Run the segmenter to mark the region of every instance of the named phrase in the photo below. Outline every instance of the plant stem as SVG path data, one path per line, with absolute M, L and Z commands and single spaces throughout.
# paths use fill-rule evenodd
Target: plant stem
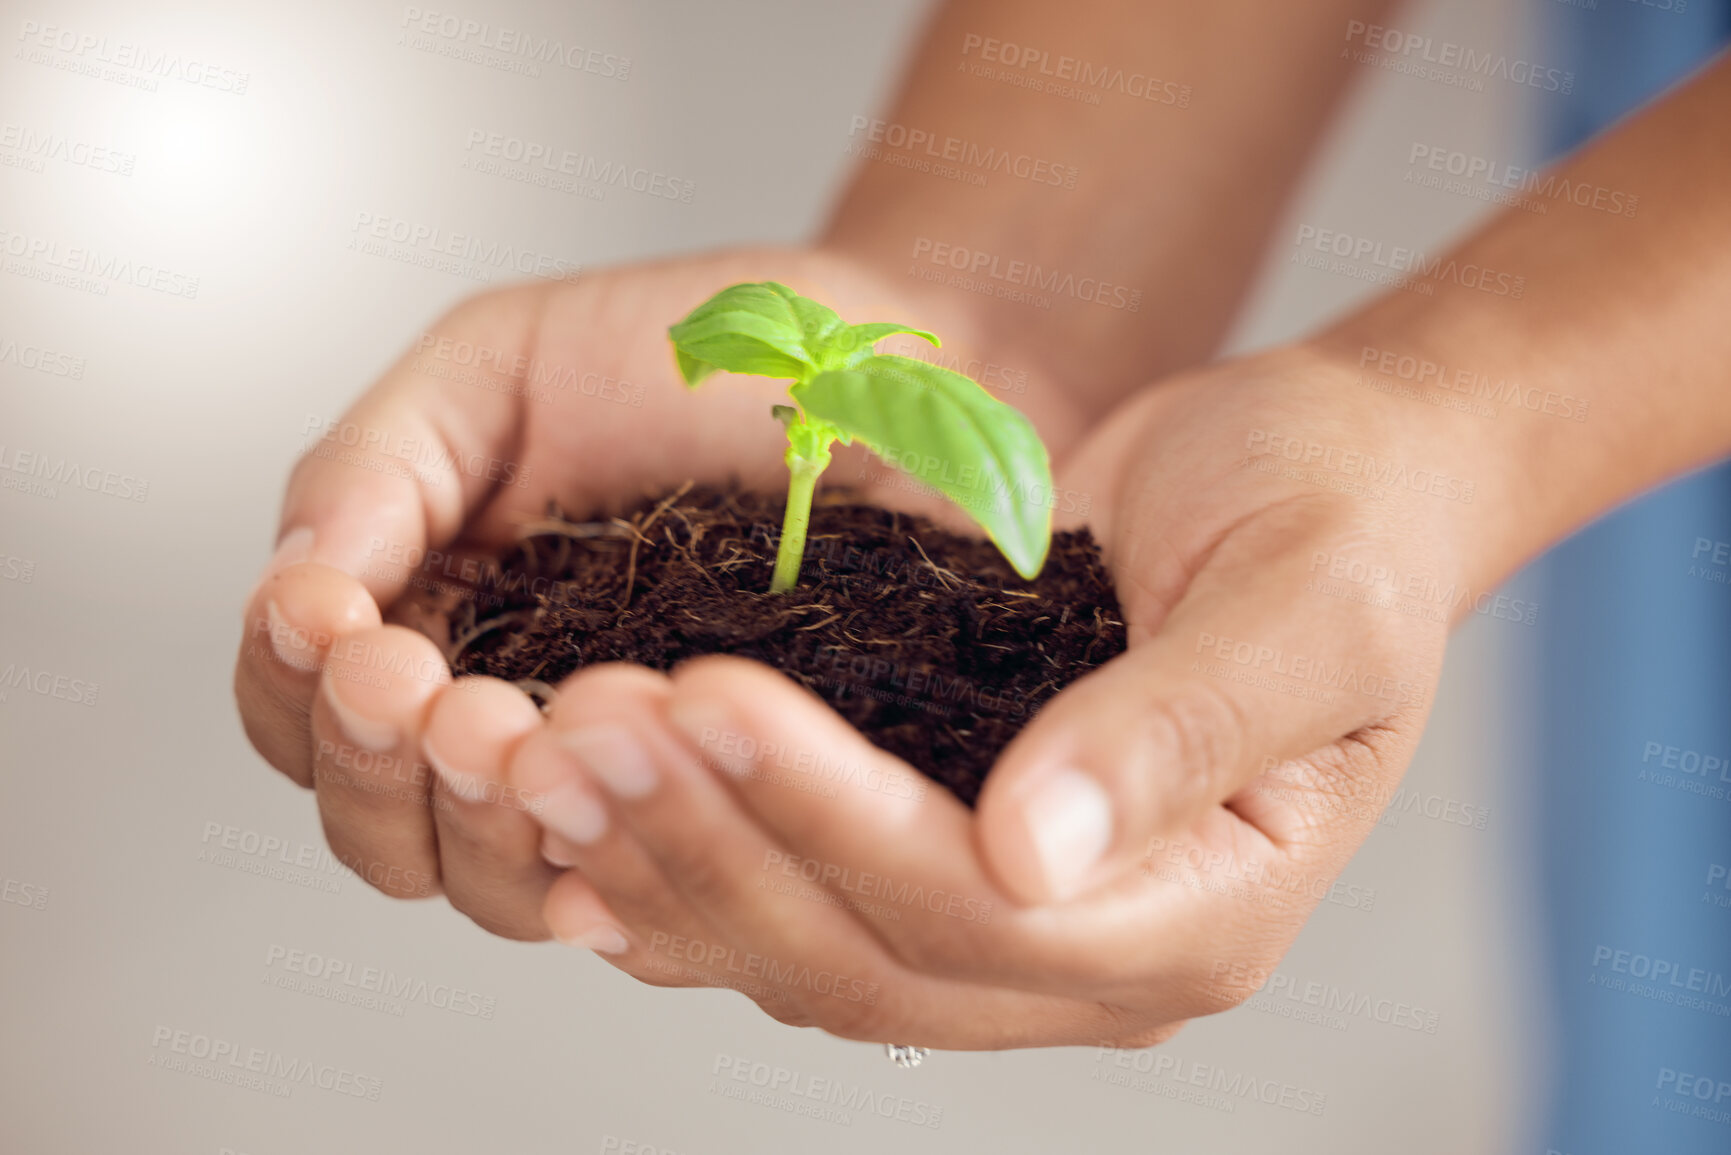
M 810 510 L 816 481 L 831 461 L 827 446 L 820 446 L 816 455 L 811 457 L 799 455 L 790 447 L 785 457 L 791 474 L 784 519 L 770 592 L 783 593 L 792 589 L 797 583 L 810 520 Z

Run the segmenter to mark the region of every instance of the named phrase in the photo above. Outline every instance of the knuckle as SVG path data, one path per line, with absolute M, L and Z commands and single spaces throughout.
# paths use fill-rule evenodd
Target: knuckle
M 803 1009 L 818 1027 L 835 1036 L 856 1041 L 871 1042 L 894 1041 L 889 1037 L 900 1033 L 891 1015 L 875 1002 L 855 1001 L 818 996 L 816 1001 L 803 1002 Z
M 655 856 L 688 902 L 702 909 L 719 909 L 732 904 L 737 898 L 736 889 L 725 867 L 714 853 L 707 849 L 717 845 L 716 841 L 699 836 L 663 844 L 655 848 Z
M 1306 755 L 1269 766 L 1251 786 L 1251 790 L 1279 801 L 1296 824 L 1288 839 L 1291 846 L 1321 849 L 1328 847 L 1345 831 L 1367 828 L 1377 822 L 1393 798 L 1413 742 L 1399 727 L 1379 723 L 1361 727 Z
M 1182 772 L 1182 778 L 1196 795 L 1211 798 L 1226 786 L 1242 758 L 1245 744 L 1245 722 L 1237 704 L 1227 695 L 1211 686 L 1191 685 L 1176 693 L 1153 702 L 1150 708 L 1149 723 L 1166 749 L 1172 752 Z
M 1411 736 L 1391 725 L 1373 725 L 1360 728 L 1336 743 L 1337 773 L 1361 783 L 1366 780 L 1388 782 L 1390 789 L 1400 776 L 1413 744 Z
M 1379 789 L 1372 789 L 1375 780 L 1352 771 L 1344 746 L 1351 737 L 1314 752 L 1268 766 L 1245 790 L 1261 799 L 1279 804 L 1291 825 L 1286 835 L 1289 846 L 1315 847 L 1325 845 L 1342 828 L 1375 821 L 1384 800 Z
M 465 814 L 446 794 L 434 796 L 431 804 L 435 817 L 440 855 L 445 865 L 461 863 L 468 869 L 490 876 L 506 876 L 520 873 L 533 864 L 536 857 L 534 833 L 512 824 L 486 822 L 495 815 Z
M 786 1026 L 804 1028 L 814 1026 L 815 1022 L 810 1014 L 793 1001 L 784 997 L 763 997 L 752 999 L 766 1015 Z
M 681 927 L 685 921 L 681 905 L 668 894 L 666 886 L 657 879 L 635 870 L 617 870 L 610 873 L 606 865 L 601 865 L 593 872 L 592 881 L 609 909 L 633 926 L 642 928 Z
M 885 928 L 899 932 L 889 935 L 891 950 L 900 962 L 915 972 L 938 977 L 966 980 L 984 979 L 995 973 L 991 963 L 996 955 L 977 933 L 968 933 L 971 928 L 960 925 L 948 925 L 955 920 L 936 918 L 919 918 L 911 924 L 894 923 Z
M 694 905 L 669 888 L 661 873 L 643 863 L 603 856 L 596 859 L 593 871 L 584 872 L 603 901 L 642 943 L 631 950 L 630 957 L 641 957 L 643 967 L 665 975 L 691 972 L 692 964 L 668 945 L 683 937 L 693 943 L 712 941 L 714 933 L 693 918 Z M 681 982 L 668 984 L 681 986 L 702 984 Z
M 648 926 L 677 925 L 681 922 L 679 904 L 657 889 L 648 885 L 628 884 L 623 886 L 599 885 L 598 889 L 611 909 L 628 922 Z

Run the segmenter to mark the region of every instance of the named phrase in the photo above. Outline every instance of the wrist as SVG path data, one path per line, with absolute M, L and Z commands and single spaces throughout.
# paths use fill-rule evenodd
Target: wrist
M 1660 463 L 1675 457 L 1658 436 L 1643 435 L 1641 406 L 1616 387 L 1627 368 L 1575 353 L 1569 337 L 1546 332 L 1544 326 L 1514 327 L 1502 310 L 1472 303 L 1440 309 L 1415 301 L 1382 301 L 1313 339 L 1337 361 L 1350 365 L 1355 385 L 1426 426 L 1426 438 L 1477 479 L 1476 501 L 1456 519 L 1469 579 L 1478 588 L 1494 588 L 1556 541 L 1675 470 Z
M 1358 481 L 1372 488 L 1396 510 L 1394 521 L 1421 543 L 1438 582 L 1481 595 L 1494 589 L 1518 566 L 1554 539 L 1556 514 L 1541 505 L 1545 462 L 1552 453 L 1529 412 L 1483 401 L 1504 378 L 1489 378 L 1454 349 L 1390 330 L 1356 329 L 1340 326 L 1303 342 L 1293 350 L 1309 379 L 1325 382 L 1331 410 L 1342 415 L 1343 440 L 1362 456 L 1353 459 Z M 1537 418 L 1554 426 L 1560 420 Z

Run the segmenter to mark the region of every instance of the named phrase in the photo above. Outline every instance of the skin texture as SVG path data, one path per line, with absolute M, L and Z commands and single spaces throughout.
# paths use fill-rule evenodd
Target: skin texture
M 642 386 L 641 407 L 563 390 L 547 401 L 426 372 L 427 353 L 408 355 L 344 417 L 361 428 L 447 447 L 454 465 L 410 477 L 309 455 L 291 477 L 277 553 L 249 602 L 235 685 L 249 736 L 268 762 L 314 791 L 335 853 L 388 895 L 443 895 L 487 930 L 517 939 L 560 937 L 657 986 L 735 986 L 779 1020 L 852 1038 L 960 1049 L 1161 1041 L 1189 1017 L 1234 1006 L 1252 992 L 1230 976 L 1270 971 L 1373 825 L 1409 761 L 1434 694 L 1449 621 L 1340 597 L 1316 581 L 1341 559 L 1480 594 L 1579 523 L 1667 477 L 1731 452 L 1724 303 L 1731 300 L 1731 154 L 1714 145 L 1731 110 L 1731 67 L 1724 61 L 1567 163 L 1564 176 L 1640 197 L 1633 219 L 1573 206 L 1496 218 L 1452 256 L 1522 278 L 1519 297 L 1440 276 L 1427 296 L 1395 291 L 1309 341 L 1235 362 L 1177 371 L 1212 345 L 1156 355 L 1136 319 L 1107 309 L 1010 325 L 1000 305 L 910 279 L 866 237 L 900 235 L 904 197 L 933 198 L 932 221 L 950 210 L 933 189 L 855 187 L 825 243 L 811 249 L 742 252 L 600 272 L 575 284 L 505 290 L 473 298 L 431 333 Z M 499 544 L 554 497 L 571 514 L 603 513 L 689 478 L 782 486 L 781 429 L 765 415 L 781 384 L 722 377 L 687 395 L 674 377 L 664 326 L 724 284 L 772 277 L 834 306 L 846 320 L 897 320 L 943 333 L 947 350 L 1033 366 L 1023 407 L 1051 447 L 1059 485 L 1086 494 L 1130 623 L 1130 651 L 1058 696 L 1005 752 L 973 814 L 867 743 L 813 697 L 772 671 L 733 658 L 702 659 L 665 676 L 637 668 L 591 667 L 568 680 L 546 719 L 512 688 L 484 678 L 451 684 L 436 646 L 386 618 L 413 571 L 388 559 L 467 537 Z M 1378 358 L 1387 349 L 1590 402 L 1584 422 L 1511 404 L 1492 422 L 1365 387 Z M 1157 221 L 1112 251 L 1160 277 Z M 1243 276 L 1222 274 L 1192 320 L 1225 315 Z M 1319 123 L 1334 83 L 1321 78 L 1297 105 L 1299 128 Z M 976 221 L 1014 231 L 1022 189 Z M 949 38 L 977 14 L 964 4 L 939 20 Z M 1339 36 L 1341 7 L 1316 4 L 1310 15 Z M 1055 371 L 1076 347 L 1089 350 L 1072 383 Z M 938 100 L 917 71 L 905 101 Z M 832 477 L 857 473 L 858 458 L 838 454 Z M 810 789 L 819 763 L 850 768 Z M 1224 204 L 1221 218 L 1273 210 Z
M 977 308 L 994 354 L 1059 378 L 1065 395 L 1085 401 L 1096 419 L 1138 387 L 1210 357 L 1236 313 L 1284 205 L 1355 68 L 1338 55 L 1349 20 L 1374 21 L 1391 6 L 1384 0 L 1319 0 L 1273 5 L 1244 0 L 1192 5 L 1161 0 L 1095 0 L 1062 6 L 1030 0 L 963 0 L 938 7 L 881 130 L 855 129 L 850 142 L 913 158 L 968 159 L 966 144 L 1048 162 L 1063 172 L 1017 179 L 996 169 L 983 188 L 879 160 L 862 164 L 839 202 L 824 243 L 903 276 L 917 237 L 951 244 L 997 259 L 1001 268 L 1018 259 L 1080 278 L 1096 278 L 1143 294 L 1135 311 L 1058 296 L 1047 310 L 983 296 Z M 1106 89 L 1097 105 L 971 73 L 960 65 L 1067 86 L 1106 69 Z M 889 147 L 891 124 L 935 138 L 915 146 Z
M 443 767 L 496 780 L 494 758 L 522 738 L 507 727 L 481 740 L 452 724 L 437 761 L 426 758 L 423 734 L 448 709 L 444 658 L 425 636 L 381 618 L 411 580 L 425 583 L 440 575 L 420 559 L 464 534 L 477 541 L 503 543 L 553 497 L 574 514 L 600 513 L 689 479 L 780 485 L 782 430 L 765 415 L 785 387 L 759 379 L 722 377 L 691 394 L 675 378 L 665 342 L 665 321 L 726 283 L 778 274 L 798 288 L 855 310 L 893 308 L 876 278 L 847 259 L 802 251 L 764 251 L 598 274 L 577 284 L 502 290 L 471 299 L 429 330 L 426 353 L 410 353 L 338 423 L 373 441 L 339 458 L 309 453 L 291 476 L 277 552 L 249 600 L 235 686 L 248 735 L 263 756 L 299 784 L 315 787 L 328 838 L 344 862 L 389 865 L 387 893 L 409 898 L 447 891 L 456 905 L 491 929 L 516 937 L 547 937 L 534 900 L 507 903 L 528 917 L 509 917 L 468 895 L 494 894 L 498 878 L 472 888 L 452 887 L 440 832 L 471 841 L 494 824 L 482 790 L 465 803 L 438 772 Z M 643 386 L 643 402 L 601 400 L 573 388 L 530 399 L 497 372 L 485 380 L 454 380 L 436 358 L 444 340 L 492 350 L 507 367 L 514 360 Z M 534 821 L 519 805 L 503 820 L 498 871 L 546 887 L 550 880 L 502 849 Z M 436 446 L 415 474 L 393 467 L 392 453 L 409 444 Z M 967 326 L 942 305 L 900 303 L 965 335 Z M 1056 433 L 1079 423 L 1068 410 L 1053 408 L 1042 419 Z M 859 456 L 837 453 L 836 475 L 858 473 Z M 535 858 L 538 838 L 530 836 L 523 853 Z

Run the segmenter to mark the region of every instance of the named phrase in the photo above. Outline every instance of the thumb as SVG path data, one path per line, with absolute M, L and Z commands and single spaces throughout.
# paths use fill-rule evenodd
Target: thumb
M 472 383 L 425 372 L 418 363 L 421 350 L 444 338 L 501 353 L 496 359 L 506 364 L 528 342 L 540 300 L 535 289 L 515 287 L 469 298 L 433 327 L 371 390 L 334 422 L 309 415 L 304 430 L 309 447 L 292 472 L 285 496 L 275 552 L 258 581 L 259 587 L 290 565 L 311 560 L 357 578 L 382 607 L 401 594 L 416 563 L 395 564 L 451 542 L 466 521 L 498 488 L 499 462 L 519 444 L 523 419 L 522 403 L 506 373 L 490 365 L 475 369 Z
M 1118 875 L 1145 852 L 1150 837 L 1178 830 L 1251 784 L 1268 766 L 1298 758 L 1425 701 L 1406 627 L 1385 612 L 1303 593 L 1310 550 L 1287 549 L 1277 558 L 1245 556 L 1229 542 L 1217 550 L 1152 636 L 1139 636 L 1132 605 L 1130 650 L 1072 685 L 1051 701 L 1009 747 L 989 776 L 976 812 L 981 855 L 1009 895 L 1029 905 L 1066 900 Z
M 338 421 L 309 416 L 305 428 L 310 445 L 288 481 L 276 550 L 247 598 L 234 685 L 247 735 L 268 761 L 305 786 L 312 775 L 311 712 L 327 656 L 339 637 L 380 624 L 380 609 L 398 597 L 435 550 L 444 548 L 495 489 L 487 470 L 469 467 L 511 453 L 522 421 L 516 396 L 504 388 L 482 388 L 420 371 L 413 349 Z M 536 299 L 520 288 L 471 298 L 431 331 L 485 349 L 522 349 Z M 417 350 L 435 338 L 425 333 Z

